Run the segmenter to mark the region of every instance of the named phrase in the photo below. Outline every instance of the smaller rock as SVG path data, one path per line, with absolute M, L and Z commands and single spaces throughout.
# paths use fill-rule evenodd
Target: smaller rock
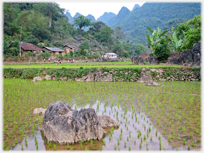
M 160 84 L 153 81 L 149 81 L 144 85 L 153 86 L 160 86 Z
M 41 115 L 45 113 L 46 109 L 40 108 L 35 108 L 33 112 L 33 114 Z
M 102 116 L 98 116 L 99 124 L 102 128 L 113 127 L 117 128 L 121 125 L 120 124 L 115 122 L 110 116 L 104 115 Z
M 51 80 L 51 76 L 50 75 L 46 75 L 45 78 L 47 80 Z
M 42 81 L 42 78 L 38 76 L 39 77 L 35 77 L 34 76 L 33 81 Z

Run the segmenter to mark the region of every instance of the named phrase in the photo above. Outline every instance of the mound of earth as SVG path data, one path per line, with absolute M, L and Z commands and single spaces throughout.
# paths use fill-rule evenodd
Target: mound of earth
M 65 144 L 69 143 L 71 144 L 76 143 L 82 141 L 88 141 L 92 139 L 95 140 L 102 140 L 103 136 L 107 133 L 106 132 L 103 128 L 104 127 L 119 127 L 119 124 L 117 123 L 112 119 L 108 116 L 97 116 L 95 110 L 91 108 L 83 109 L 79 110 L 73 110 L 68 104 L 61 101 L 51 103 L 45 112 L 42 125 L 44 125 L 43 126 L 42 130 L 48 142 L 55 142 L 61 144 Z

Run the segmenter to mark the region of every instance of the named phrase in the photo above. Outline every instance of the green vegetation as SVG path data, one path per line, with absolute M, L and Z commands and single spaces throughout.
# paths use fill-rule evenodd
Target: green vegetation
M 158 149 L 161 145 L 162 149 L 164 139 L 168 140 L 168 137 L 171 137 L 169 145 L 176 144 L 176 147 L 180 148 L 179 144 L 187 146 L 191 145 L 193 149 L 201 144 L 199 140 L 201 128 L 198 121 L 201 121 L 201 113 L 200 109 L 201 105 L 201 82 L 193 81 L 179 82 L 181 81 L 167 82 L 158 82 L 162 85 L 158 87 L 143 86 L 145 85 L 135 82 L 91 82 L 59 81 L 48 81 L 34 82 L 30 80 L 18 79 L 4 79 L 3 89 L 4 91 L 3 104 L 4 114 L 3 121 L 4 133 L 3 142 L 5 143 L 4 150 L 13 146 L 19 145 L 19 149 L 21 149 L 21 144 L 15 144 L 18 142 L 24 141 L 28 144 L 22 148 L 27 151 L 30 147 L 31 135 L 32 135 L 36 148 L 40 150 L 42 145 L 37 137 L 36 132 L 41 124 L 42 124 L 43 116 L 31 115 L 35 107 L 36 108 L 47 108 L 50 103 L 60 100 L 69 104 L 73 109 L 77 104 L 77 109 L 91 107 L 100 110 L 95 112 L 100 116 L 106 107 L 106 114 L 111 116 L 114 120 L 120 123 L 120 129 L 112 128 L 107 131 L 107 136 L 101 141 L 96 140 L 88 142 L 82 142 L 76 145 L 68 144 L 61 146 L 57 144 L 45 143 L 47 150 L 72 150 L 85 150 L 85 148 L 91 150 L 100 150 L 102 145 L 104 150 L 111 146 L 113 151 L 115 145 L 116 149 L 127 150 L 131 149 L 132 150 L 146 150 L 145 144 L 148 144 L 148 149 L 153 148 L 151 147 Z M 178 126 L 185 127 L 185 134 L 193 133 L 193 138 L 189 141 L 185 141 L 185 139 L 177 139 L 178 135 L 182 137 L 184 131 L 178 130 Z M 169 120 L 171 118 L 170 122 L 175 126 L 171 126 L 164 120 Z M 194 126 L 193 130 L 188 127 L 189 122 Z M 189 114 L 190 110 L 195 116 L 195 118 Z M 151 141 L 159 145 L 151 145 L 150 141 Z M 161 126 L 156 123 L 159 118 Z M 118 110 L 118 121 L 116 115 L 115 115 Z M 8 124 L 8 130 L 4 129 Z M 139 143 L 134 143 L 136 139 Z M 163 135 L 164 130 L 167 134 Z M 186 120 L 186 123 L 179 121 L 184 121 Z M 179 126 L 176 122 L 180 122 Z M 152 130 L 148 130 L 150 126 Z M 24 133 L 22 136 L 22 128 Z M 143 129 L 146 125 L 146 130 Z M 111 110 L 111 105 L 113 102 L 112 108 Z M 174 123 L 171 122 L 173 118 Z M 167 127 L 166 129 L 161 127 Z

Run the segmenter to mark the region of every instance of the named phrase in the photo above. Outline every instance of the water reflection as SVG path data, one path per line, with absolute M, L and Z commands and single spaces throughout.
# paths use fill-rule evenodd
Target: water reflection
M 125 111 L 123 105 L 113 105 L 112 108 L 109 105 L 105 106 L 105 102 L 97 101 L 91 106 L 86 104 L 85 108 L 91 107 L 95 109 L 97 114 L 101 115 L 105 114 L 108 115 L 116 121 L 120 123 L 120 127 L 118 129 L 114 129 L 112 136 L 110 134 L 111 128 L 105 130 L 107 131 L 107 135 L 104 137 L 103 141 L 93 141 L 93 145 L 91 142 L 83 142 L 81 146 L 79 143 L 72 145 L 66 146 L 68 145 L 59 145 L 53 143 L 51 147 L 48 145 L 41 131 L 39 130 L 35 132 L 36 138 L 38 142 L 38 150 L 42 151 L 45 150 L 54 150 L 55 146 L 57 150 L 101 150 L 99 149 L 106 150 L 136 150 L 176 150 L 176 148 L 173 148 L 168 142 L 162 135 L 158 130 L 157 135 L 156 134 L 156 129 L 153 125 L 151 121 L 144 113 L 134 112 L 131 110 Z M 36 150 L 35 138 L 33 135 L 27 137 L 27 147 L 25 144 L 25 140 L 15 146 L 12 150 L 21 150 L 22 144 L 25 151 L 26 150 Z M 189 148 L 186 146 L 180 146 L 177 150 L 186 150 Z M 75 109 L 75 105 L 73 105 L 71 109 Z M 138 133 L 141 132 L 141 136 L 138 137 Z M 161 148 L 160 146 L 159 137 L 161 140 Z M 78 106 L 79 111 L 82 107 Z M 118 120 L 117 117 L 117 111 L 118 113 Z M 121 131 L 122 128 L 122 133 Z

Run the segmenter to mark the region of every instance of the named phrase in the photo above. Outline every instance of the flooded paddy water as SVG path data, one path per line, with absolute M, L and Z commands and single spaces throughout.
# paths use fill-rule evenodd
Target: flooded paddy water
M 144 84 L 133 82 L 85 82 L 63 81 L 52 81 L 32 82 L 31 80 L 13 79 L 4 79 L 3 94 L 4 99 L 3 110 L 3 123 L 4 127 L 3 134 L 3 142 L 4 150 L 55 150 L 122 150 L 173 150 L 201 150 L 201 82 L 182 82 L 178 81 L 172 82 L 158 82 L 162 85 L 158 87 L 150 86 L 145 86 Z M 88 108 L 90 107 L 96 110 L 97 115 L 107 114 L 121 125 L 116 129 L 112 128 L 106 129 L 107 134 L 102 141 L 95 140 L 87 142 L 83 142 L 75 144 L 60 145 L 53 143 L 47 143 L 46 139 L 40 129 L 43 118 L 44 116 L 32 115 L 34 108 L 47 108 L 51 102 L 55 102 L 60 100 L 67 103 L 74 109 Z

